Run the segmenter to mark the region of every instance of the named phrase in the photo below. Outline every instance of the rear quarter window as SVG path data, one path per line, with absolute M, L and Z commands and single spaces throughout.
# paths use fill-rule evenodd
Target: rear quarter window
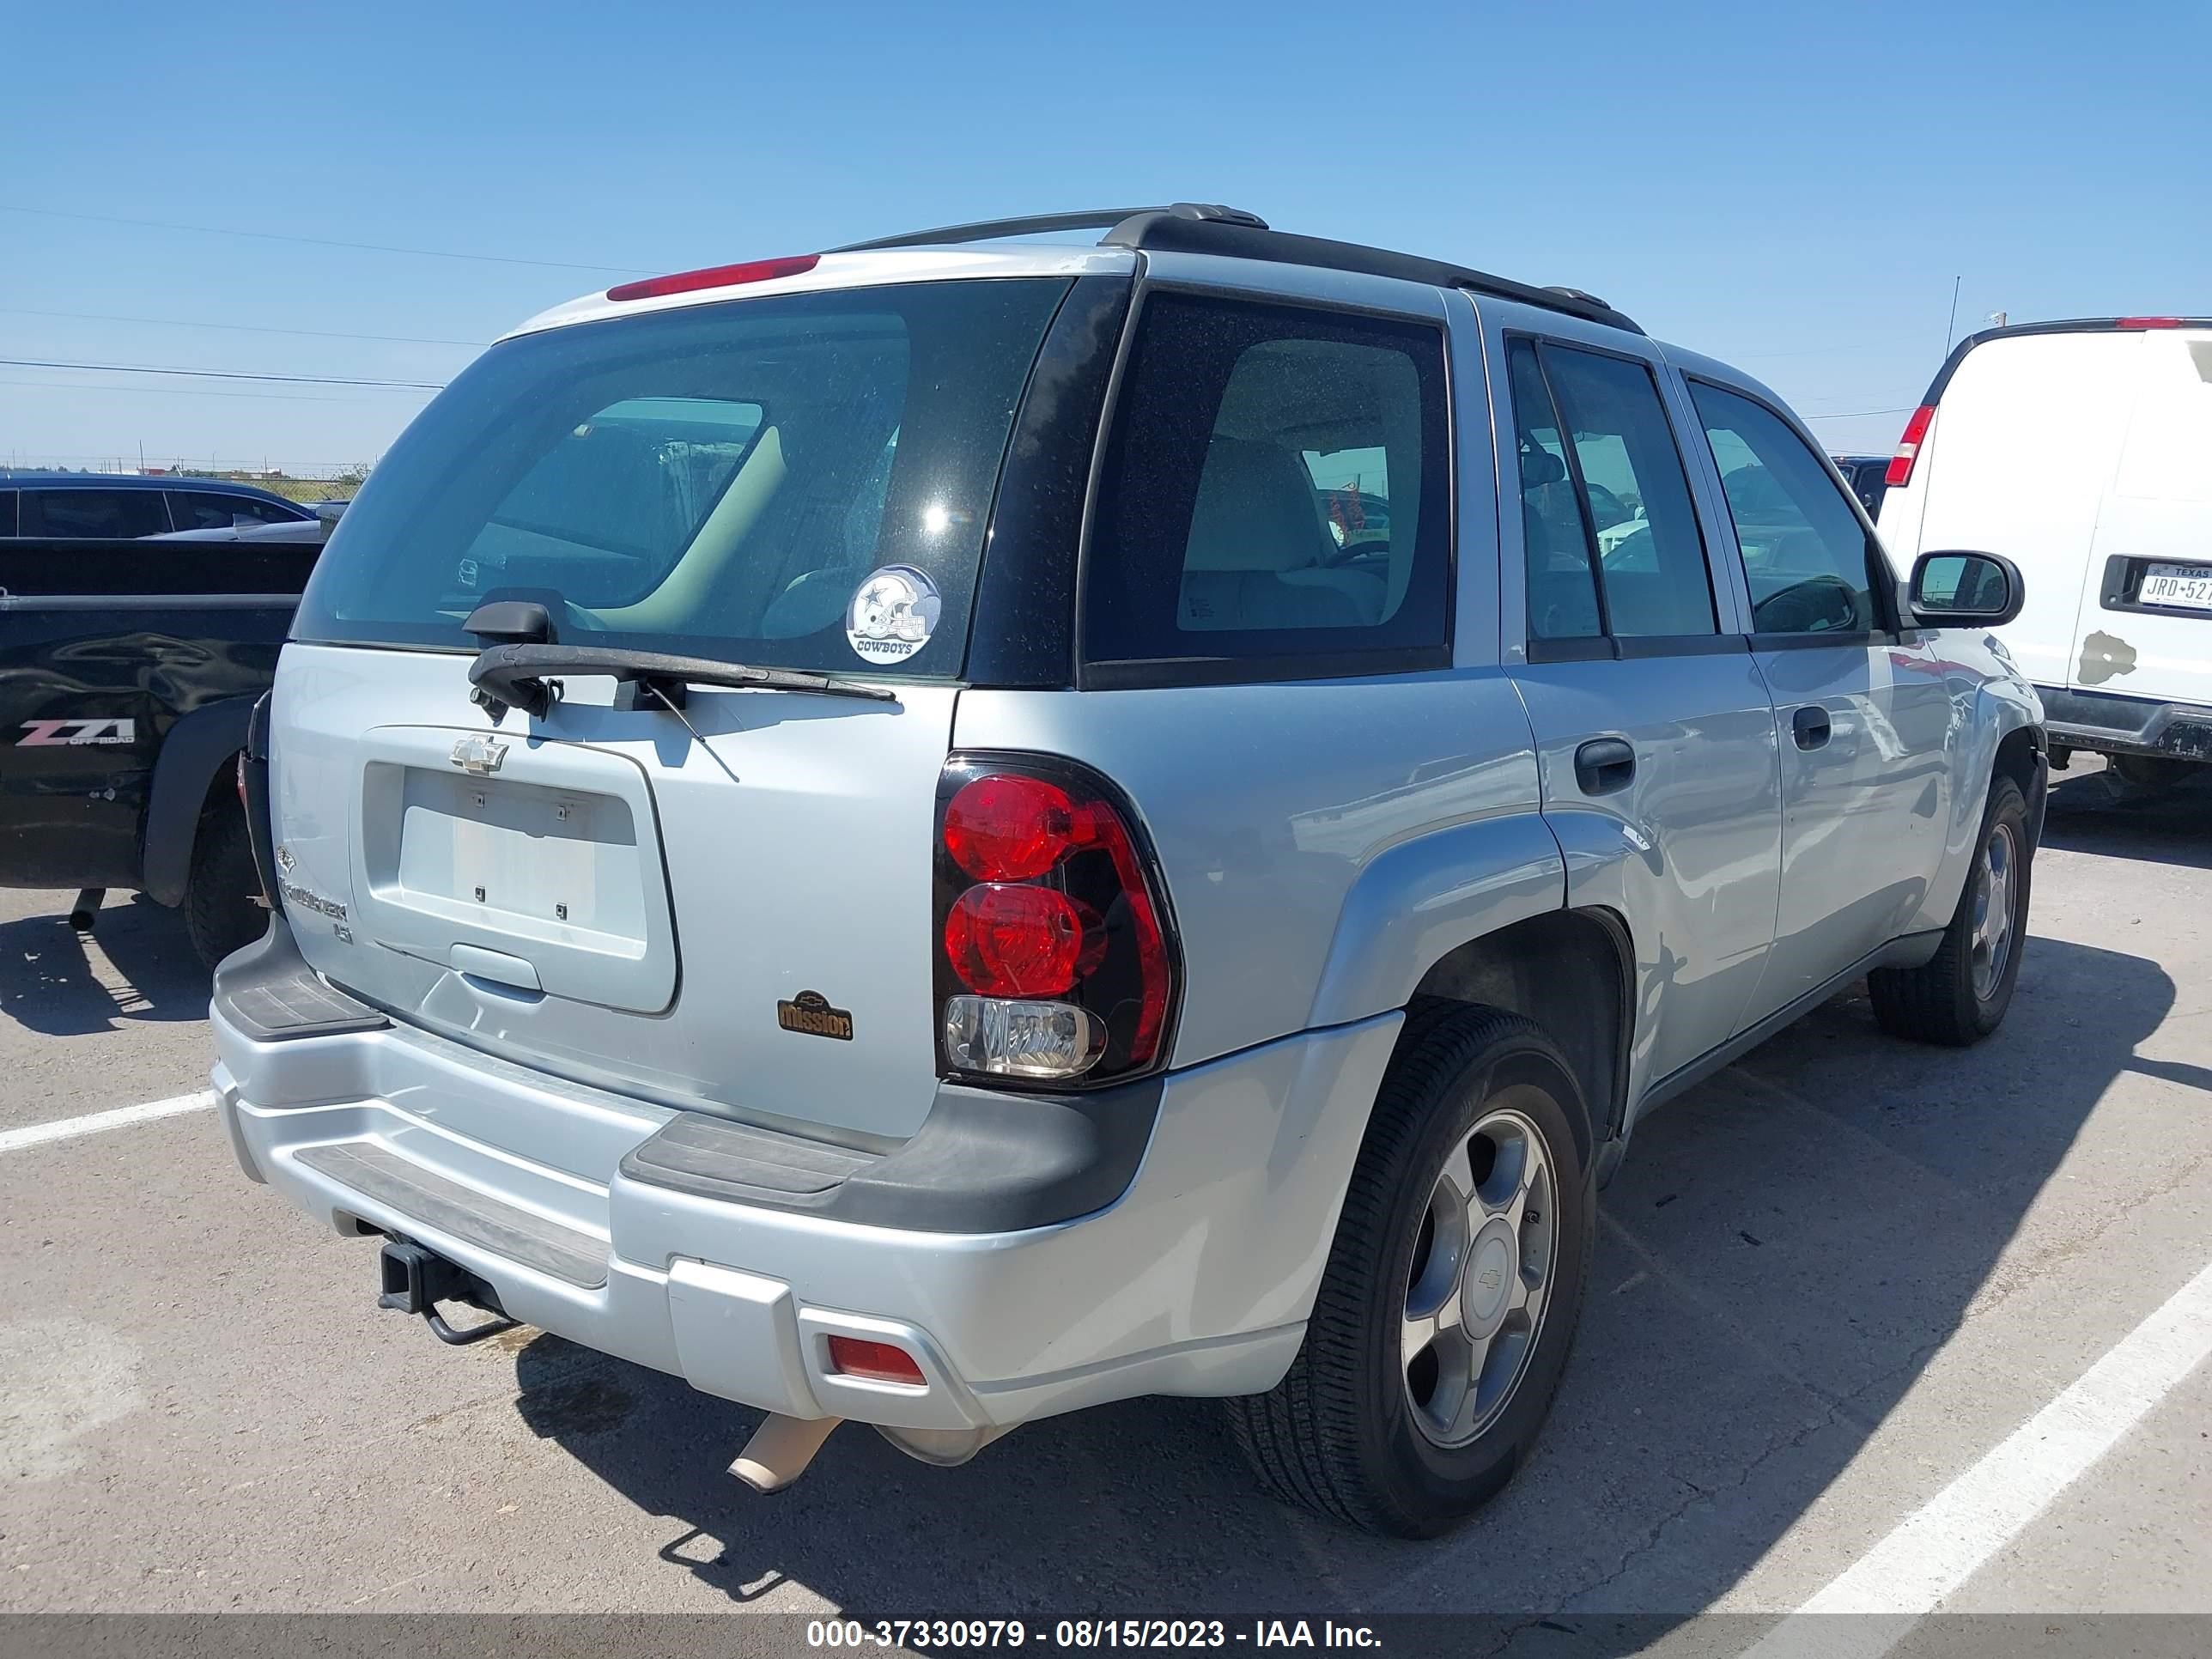
M 1436 326 L 1304 307 L 1160 290 L 1145 301 L 1116 404 L 1085 565 L 1081 643 L 1088 684 L 1298 678 L 1406 671 L 1449 663 L 1449 460 L 1443 336 Z

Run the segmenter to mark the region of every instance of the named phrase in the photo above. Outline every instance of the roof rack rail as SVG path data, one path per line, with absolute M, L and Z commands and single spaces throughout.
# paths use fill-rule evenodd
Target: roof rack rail
M 1633 320 L 1598 299 L 1576 289 L 1534 286 L 1444 262 L 1367 246 L 1279 232 L 1233 221 L 1196 219 L 1156 210 L 1131 216 L 1109 231 L 1101 244 L 1147 250 L 1199 252 L 1395 277 L 1439 287 L 1460 288 L 1574 316 L 1630 332 L 1644 332 Z
M 1233 223 L 1263 231 L 1268 228 L 1256 215 L 1219 204 L 1180 203 L 1161 206 L 1105 209 L 983 221 L 905 233 L 848 244 L 825 251 L 838 253 L 972 242 L 1085 229 L 1108 229 L 1131 220 L 1149 216 L 1167 216 L 1187 220 Z
M 1371 246 L 1274 231 L 1257 214 L 1220 204 L 1178 203 L 1160 206 L 1086 210 L 986 221 L 917 231 L 842 245 L 827 252 L 848 252 L 981 241 L 1077 230 L 1103 229 L 1100 245 L 1148 251 L 1197 252 L 1395 277 L 1439 287 L 1460 288 L 1577 317 L 1640 335 L 1641 326 L 1598 298 L 1577 289 L 1527 284 L 1455 264 Z

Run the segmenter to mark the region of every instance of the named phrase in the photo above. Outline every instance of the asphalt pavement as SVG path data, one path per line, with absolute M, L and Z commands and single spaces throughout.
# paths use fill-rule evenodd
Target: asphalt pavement
M 2041 1426 L 2096 1378 L 2133 1370 L 2212 1256 L 2212 791 L 2149 808 L 2114 806 L 2081 767 L 2056 790 L 2017 998 L 2003 1030 L 1971 1052 L 1913 1047 L 1878 1034 L 1862 990 L 1844 995 L 1643 1125 L 1604 1205 L 1595 1273 L 1577 1352 L 1539 1452 L 1504 1497 L 1450 1538 L 1417 1545 L 1361 1536 L 1258 1496 L 1211 1401 L 1139 1401 L 1027 1427 L 951 1472 L 913 1463 L 864 1428 L 842 1429 L 795 1489 L 765 1499 L 724 1474 L 754 1414 L 531 1330 L 458 1350 L 375 1304 L 374 1245 L 336 1237 L 243 1176 L 205 1109 L 0 1152 L 0 1612 L 706 1612 L 1004 1616 L 1486 1613 L 1563 1640 L 1621 1615 L 1740 1614 L 1741 1641 L 1891 1560 L 1918 1517 L 1958 1579 L 1942 1605 L 1962 1613 L 2212 1613 L 2212 1366 L 2181 1363 L 2043 1503 L 2001 1522 L 2073 1442 Z M 173 914 L 117 896 L 88 940 L 69 932 L 67 894 L 0 892 L 0 1132 L 191 1094 L 205 1086 L 207 986 Z M 1972 1499 L 1986 1536 L 1970 1549 L 1952 1512 Z

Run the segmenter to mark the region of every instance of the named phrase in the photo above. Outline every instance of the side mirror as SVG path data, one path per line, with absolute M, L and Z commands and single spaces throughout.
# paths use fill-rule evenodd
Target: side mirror
M 1908 605 L 1915 621 L 1926 627 L 1999 627 L 2018 617 L 2025 601 L 2024 580 L 2017 567 L 2009 560 L 1993 554 L 1969 551 L 1941 551 L 1922 554 L 1915 562 L 1908 586 Z

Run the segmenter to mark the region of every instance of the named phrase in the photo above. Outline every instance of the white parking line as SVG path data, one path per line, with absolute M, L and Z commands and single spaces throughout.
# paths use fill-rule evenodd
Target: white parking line
M 212 1091 L 201 1091 L 197 1093 L 0 1132 L 0 1154 L 21 1151 L 28 1147 L 211 1107 L 216 1099 Z
M 2212 1352 L 2212 1267 L 2209 1265 L 2060 1394 L 1747 1650 L 1742 1659 L 1879 1659 L 2101 1458 Z

